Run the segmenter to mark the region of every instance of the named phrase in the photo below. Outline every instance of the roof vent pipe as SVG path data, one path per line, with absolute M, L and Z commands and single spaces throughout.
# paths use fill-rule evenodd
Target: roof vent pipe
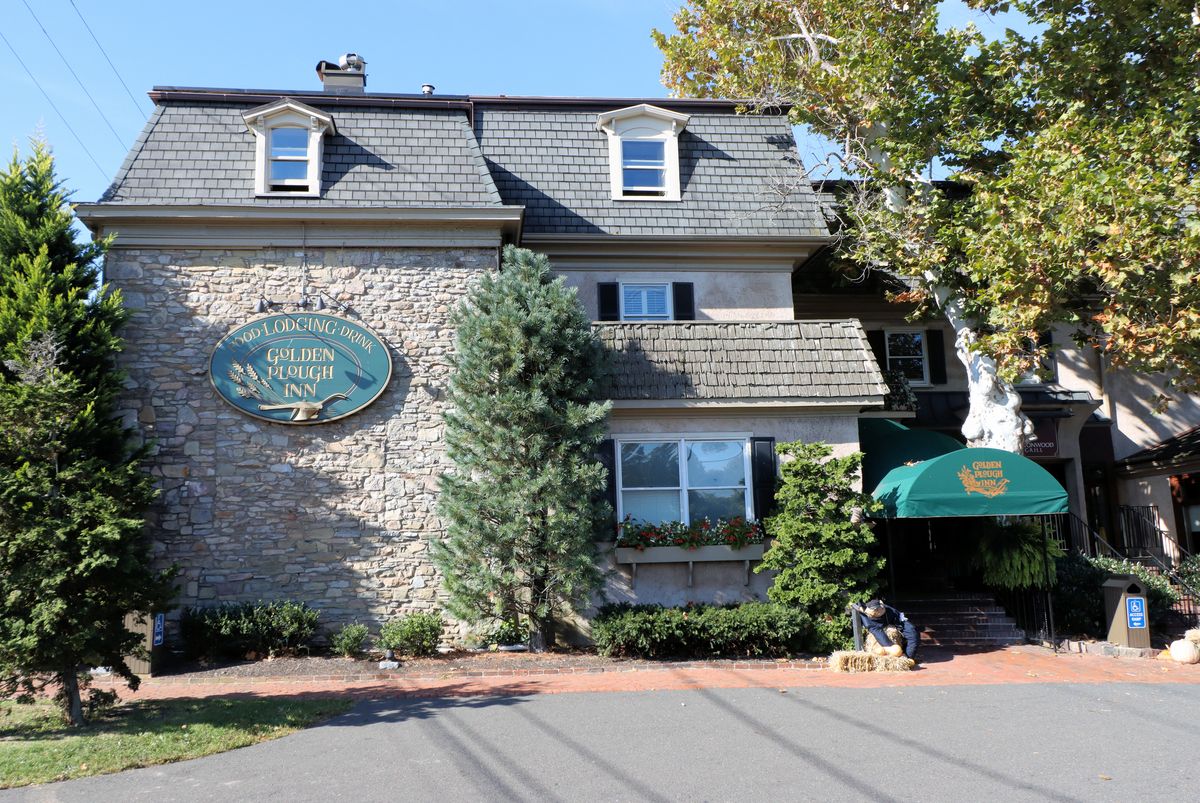
M 435 89 L 434 85 L 426 83 L 421 86 L 421 91 L 423 95 L 429 96 L 433 95 Z

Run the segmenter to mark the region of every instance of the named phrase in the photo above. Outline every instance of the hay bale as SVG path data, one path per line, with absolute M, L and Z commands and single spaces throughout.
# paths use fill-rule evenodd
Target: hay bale
M 864 644 L 864 651 L 877 656 L 885 656 L 888 650 L 882 646 L 871 632 L 867 631 L 865 635 Z M 893 645 L 899 645 L 902 653 L 907 646 L 901 630 L 895 627 L 887 627 L 884 631 Z
M 830 658 L 830 667 L 833 671 L 850 673 L 880 671 L 886 672 L 899 671 L 911 671 L 915 666 L 915 662 L 905 657 L 893 657 L 882 655 L 876 655 L 863 651 L 835 651 Z
M 1193 629 L 1186 631 L 1184 639 L 1191 642 L 1200 644 L 1200 629 Z
M 874 656 L 867 652 L 863 651 L 844 650 L 832 652 L 830 659 L 830 668 L 836 672 L 846 672 L 851 673 L 872 671 Z

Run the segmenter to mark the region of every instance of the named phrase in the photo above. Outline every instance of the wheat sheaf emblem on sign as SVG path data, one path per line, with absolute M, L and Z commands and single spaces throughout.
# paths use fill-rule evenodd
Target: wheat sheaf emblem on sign
M 291 412 L 291 421 L 309 421 L 316 420 L 325 406 L 337 400 L 344 400 L 349 397 L 342 393 L 336 393 L 321 401 L 307 401 L 287 402 L 277 394 L 266 379 L 260 376 L 249 362 L 242 364 L 233 361 L 228 376 L 235 383 L 239 397 L 260 401 L 259 410 L 264 411 L 286 410 Z
M 993 485 L 987 485 L 979 481 L 968 467 L 963 466 L 957 474 L 967 494 L 976 493 L 990 498 L 1005 494 L 1010 479 L 1001 479 Z

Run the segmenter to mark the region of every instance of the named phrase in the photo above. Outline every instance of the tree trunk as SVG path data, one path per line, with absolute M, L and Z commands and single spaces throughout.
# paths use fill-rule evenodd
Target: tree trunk
M 84 723 L 77 671 L 73 667 L 71 670 L 59 673 L 62 688 L 64 712 L 71 727 L 81 727 Z
M 996 360 L 971 348 L 976 340 L 975 331 L 963 313 L 962 302 L 951 289 L 943 286 L 934 286 L 933 292 L 939 306 L 956 333 L 955 343 L 957 355 L 967 370 L 969 397 L 969 411 L 961 431 L 970 447 L 987 447 L 1022 454 L 1026 443 L 1033 434 L 1033 423 L 1021 411 L 1021 398 L 1013 386 L 998 375 Z
M 530 619 L 530 636 L 529 647 L 531 652 L 544 652 L 552 648 L 555 643 L 555 628 L 552 612 L 543 616 L 538 613 L 539 609 L 551 610 L 551 606 L 547 605 L 545 599 L 547 583 L 543 577 L 538 577 L 533 583 L 531 588 L 532 600 Z

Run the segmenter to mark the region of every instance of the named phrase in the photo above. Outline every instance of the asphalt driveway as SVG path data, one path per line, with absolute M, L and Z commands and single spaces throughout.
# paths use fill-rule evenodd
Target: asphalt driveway
M 1081 800 L 1192 799 L 1196 795 L 1195 750 L 1200 741 L 1200 684 L 1057 684 L 851 689 L 834 688 L 728 689 L 433 698 L 400 697 L 360 703 L 350 712 L 319 727 L 280 740 L 198 760 L 0 794 L 0 801 L 93 801 L 572 800 Z

